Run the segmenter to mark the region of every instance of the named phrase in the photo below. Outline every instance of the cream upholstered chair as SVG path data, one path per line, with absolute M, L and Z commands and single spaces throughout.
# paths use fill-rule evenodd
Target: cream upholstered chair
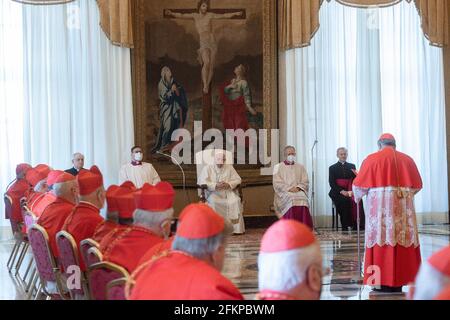
M 211 165 L 215 163 L 215 155 L 218 153 L 225 153 L 226 157 L 226 164 L 234 165 L 234 159 L 233 154 L 229 151 L 224 150 L 220 149 L 208 149 L 201 151 L 196 154 L 196 162 L 197 184 L 199 192 L 200 201 L 204 203 L 206 202 L 206 195 L 207 187 L 200 179 L 201 174 L 203 170 L 206 166 Z M 236 188 L 242 201 L 243 201 L 243 184 L 239 185 Z

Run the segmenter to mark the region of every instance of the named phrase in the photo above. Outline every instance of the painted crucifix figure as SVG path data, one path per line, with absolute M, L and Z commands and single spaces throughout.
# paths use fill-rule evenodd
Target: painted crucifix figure
M 198 59 L 202 67 L 202 71 L 203 103 L 203 116 L 204 126 L 211 127 L 212 117 L 212 108 L 211 83 L 213 76 L 217 50 L 217 43 L 213 32 L 212 21 L 218 19 L 246 19 L 246 13 L 245 9 L 210 9 L 210 0 L 199 0 L 197 9 L 168 9 L 164 10 L 164 18 L 177 19 L 193 20 L 199 35 L 200 43 L 200 47 L 198 51 Z

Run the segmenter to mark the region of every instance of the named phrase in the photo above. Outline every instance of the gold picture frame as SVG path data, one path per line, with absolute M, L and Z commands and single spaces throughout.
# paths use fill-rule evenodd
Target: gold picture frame
M 158 111 L 150 101 L 155 97 L 150 97 L 149 86 L 155 83 L 149 84 L 149 69 L 147 64 L 148 46 L 148 24 L 146 20 L 149 16 L 146 12 L 150 1 L 162 2 L 158 0 L 133 0 L 132 5 L 133 18 L 134 48 L 131 53 L 132 63 L 133 97 L 135 134 L 135 144 L 144 147 L 147 161 L 153 164 L 163 180 L 171 182 L 176 186 L 181 186 L 183 182 L 179 168 L 169 161 L 159 164 L 148 151 L 150 138 L 154 131 L 149 125 L 149 116 L 154 117 Z M 245 7 L 245 3 L 258 1 L 261 5 L 262 37 L 262 68 L 260 72 L 262 77 L 262 113 L 264 129 L 268 130 L 270 139 L 270 129 L 278 129 L 278 67 L 277 0 L 232 0 L 233 3 L 238 3 L 241 7 Z M 260 168 L 250 165 L 236 165 L 236 169 L 241 176 L 245 185 L 266 185 L 272 183 L 272 176 L 261 176 Z M 188 187 L 195 187 L 197 182 L 196 165 L 185 165 L 186 181 Z M 212 1 L 211 6 L 226 6 L 227 1 Z M 196 6 L 197 0 L 190 0 L 188 4 Z M 170 0 L 168 6 L 172 5 L 176 0 Z M 178 0 L 181 3 L 186 4 L 187 0 Z M 270 151 L 270 145 L 266 147 Z

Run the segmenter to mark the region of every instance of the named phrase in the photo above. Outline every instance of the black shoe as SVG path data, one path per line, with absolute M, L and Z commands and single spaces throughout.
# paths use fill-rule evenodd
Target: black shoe
M 382 287 L 373 287 L 372 290 L 376 292 L 385 293 L 390 293 L 391 291 L 390 292 L 390 287 L 384 286 L 380 286 Z
M 382 286 L 380 287 L 374 287 L 373 290 L 374 291 L 382 293 L 401 293 L 402 291 L 402 287 L 396 287 Z

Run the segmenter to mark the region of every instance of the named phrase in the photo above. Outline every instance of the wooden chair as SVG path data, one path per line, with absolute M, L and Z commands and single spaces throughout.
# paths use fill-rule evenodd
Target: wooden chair
M 200 202 L 206 203 L 207 201 L 206 196 L 206 192 L 208 189 L 207 185 L 203 184 L 200 180 L 200 176 L 203 170 L 206 166 L 211 165 L 215 163 L 215 155 L 217 152 L 226 153 L 226 164 L 234 165 L 233 155 L 231 152 L 223 150 L 212 149 L 208 149 L 198 152 L 196 155 L 196 164 L 197 182 L 197 186 L 199 194 Z M 244 202 L 243 191 L 244 186 L 243 182 L 242 184 L 237 186 L 236 189 L 241 199 L 242 203 Z
M 90 295 L 93 300 L 107 300 L 107 285 L 112 281 L 123 278 L 128 278 L 129 274 L 124 268 L 118 265 L 108 262 L 101 262 L 90 266 L 88 270 L 88 279 L 90 290 Z

